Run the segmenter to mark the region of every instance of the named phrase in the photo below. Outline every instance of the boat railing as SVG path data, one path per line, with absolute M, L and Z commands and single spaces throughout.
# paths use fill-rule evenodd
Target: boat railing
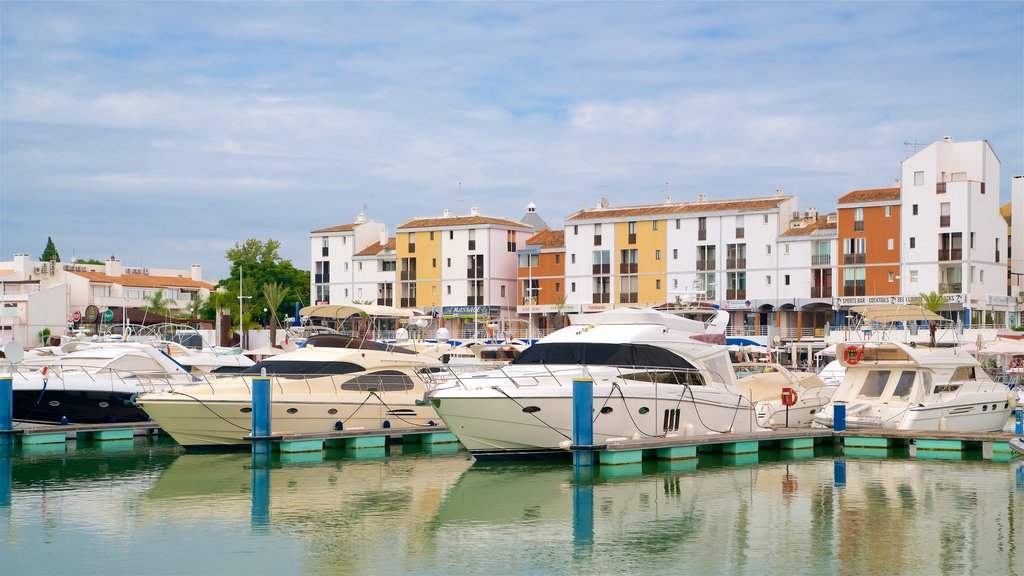
M 509 371 L 509 366 L 472 371 L 446 370 L 424 375 L 427 380 L 428 389 L 439 389 L 455 387 L 465 389 L 480 388 L 482 383 L 495 382 L 510 384 L 516 388 L 526 388 L 552 384 L 560 388 L 568 388 L 572 386 L 572 380 L 578 377 L 595 380 L 594 368 L 613 369 L 612 380 L 643 380 L 654 384 L 679 385 L 703 385 L 703 378 L 698 370 L 669 367 L 643 366 L 619 366 L 561 365 L 554 367 L 542 364 L 537 364 L 538 371 Z M 606 373 L 601 380 L 610 377 Z
M 252 395 L 252 381 L 257 378 L 270 378 L 272 387 L 272 394 L 297 393 L 292 386 L 298 384 L 305 387 L 305 392 L 309 394 L 322 393 L 329 389 L 334 393 L 347 391 L 374 393 L 381 392 L 406 392 L 419 396 L 423 391 L 422 386 L 416 386 L 417 375 L 422 384 L 421 367 L 413 370 L 392 368 L 387 375 L 363 372 L 340 374 L 271 374 L 264 376 L 254 373 L 193 374 L 188 386 L 205 386 L 215 395 L 219 388 L 224 389 L 226 383 L 243 386 L 247 394 Z M 238 389 L 232 385 L 232 393 Z M 185 384 L 179 381 L 178 385 Z M 285 390 L 286 383 L 289 389 Z M 177 389 L 171 385 L 172 390 Z

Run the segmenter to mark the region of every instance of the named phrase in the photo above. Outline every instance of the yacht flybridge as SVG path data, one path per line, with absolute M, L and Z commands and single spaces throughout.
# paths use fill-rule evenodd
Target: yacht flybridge
M 615 437 L 652 437 L 762 431 L 752 403 L 740 393 L 726 347 L 706 342 L 708 329 L 706 323 L 650 309 L 618 309 L 606 312 L 574 316 L 570 326 L 557 330 L 520 353 L 507 367 L 464 374 L 455 373 L 430 387 L 427 397 L 446 424 L 472 454 L 480 459 L 499 458 L 567 456 L 572 436 L 572 379 L 586 377 L 594 382 L 594 443 L 601 443 Z

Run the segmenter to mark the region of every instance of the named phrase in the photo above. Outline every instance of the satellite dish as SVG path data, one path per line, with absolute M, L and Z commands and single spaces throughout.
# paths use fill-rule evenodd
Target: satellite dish
M 16 364 L 21 362 L 24 358 L 24 350 L 21 345 L 12 339 L 4 347 L 4 352 L 6 357 L 11 364 Z

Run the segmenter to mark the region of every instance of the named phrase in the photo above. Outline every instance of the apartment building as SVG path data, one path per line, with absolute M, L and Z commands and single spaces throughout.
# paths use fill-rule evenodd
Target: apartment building
M 605 199 L 595 208 L 582 210 L 566 218 L 565 232 L 567 304 L 583 312 L 626 306 L 658 306 L 686 300 L 703 299 L 720 303 L 722 307 L 733 312 L 733 325 L 745 325 L 752 310 L 749 296 L 774 293 L 771 283 L 777 267 L 775 243 L 785 223 L 796 210 L 796 198 L 777 191 L 774 197 L 713 201 L 701 194 L 696 202 L 676 203 L 670 197 L 661 205 L 610 207 Z
M 384 306 L 397 306 L 396 296 L 397 292 L 397 262 L 396 239 L 382 234 L 380 240 L 354 254 L 353 261 L 355 272 L 354 294 L 356 302 L 369 302 Z
M 862 301 L 850 297 L 900 296 L 901 228 L 901 192 L 899 187 L 852 191 L 840 197 L 837 203 L 838 231 L 838 242 L 842 256 L 838 271 L 838 297 L 840 305 Z
M 119 259 L 113 258 L 101 264 L 34 261 L 26 254 L 15 254 L 12 261 L 0 262 L 0 340 L 7 342 L 13 339 L 25 347 L 40 346 L 39 333 L 48 328 L 53 336 L 65 334 L 74 329 L 101 330 L 103 324 L 121 323 L 126 316 L 131 323 L 141 321 L 132 314 L 132 310 L 145 306 L 158 290 L 168 302 L 167 311 L 173 314 L 188 311 L 193 304 L 208 298 L 215 285 L 202 280 L 202 267 L 194 264 L 189 270 L 124 266 Z M 154 312 L 148 319 L 165 320 L 165 316 Z
M 564 325 L 563 314 L 569 311 L 565 281 L 565 254 L 564 231 L 544 229 L 527 239 L 518 252 L 519 304 L 516 311 L 521 317 L 525 316 L 532 327 L 537 329 L 537 333 L 547 333 Z
M 366 281 L 356 268 L 353 256 L 374 244 L 387 239 L 386 225 L 367 219 L 365 213 L 359 213 L 355 222 L 341 225 L 314 230 L 310 232 L 311 266 L 311 291 L 312 301 L 318 304 L 350 304 L 355 301 L 373 298 L 373 292 L 366 289 Z
M 479 208 L 472 208 L 469 215 L 457 216 L 446 210 L 440 218 L 416 218 L 398 225 L 396 237 L 396 252 L 398 279 L 397 296 L 400 308 L 413 308 L 442 317 L 452 334 L 480 333 L 479 325 L 489 320 L 516 316 L 518 292 L 517 253 L 519 244 L 534 233 L 533 227 L 519 221 L 481 215 Z
M 795 212 L 786 230 L 778 237 L 778 272 L 776 276 L 777 293 L 766 304 L 759 295 L 753 301 L 758 314 L 755 324 L 769 326 L 767 333 L 772 340 L 776 334 L 786 340 L 823 336 L 825 324 L 834 324 L 833 299 L 837 274 L 838 236 L 838 216 L 836 212 L 820 215 L 815 208 L 811 208 L 802 214 Z M 774 309 L 767 306 L 775 306 L 776 314 L 766 314 Z
M 1007 242 L 1005 222 L 1000 215 L 1000 161 L 987 141 L 955 142 L 949 136 L 932 143 L 903 161 L 901 183 L 901 228 L 907 251 L 902 255 L 899 293 L 911 297 L 934 290 L 946 295 L 950 300 L 947 311 L 967 324 L 1006 324 L 1008 313 L 1016 309 L 1016 300 L 1007 295 Z

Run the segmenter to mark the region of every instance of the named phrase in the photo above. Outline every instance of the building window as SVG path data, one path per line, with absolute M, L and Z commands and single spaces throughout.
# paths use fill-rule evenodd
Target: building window
M 472 230 L 468 230 L 468 250 L 472 251 L 476 249 L 476 238 L 475 229 L 470 229 Z
M 707 239 L 707 217 L 698 217 L 698 241 L 703 241 Z
M 673 249 L 673 260 L 678 259 L 678 249 Z
M 451 258 L 447 258 L 446 264 L 448 268 L 451 268 Z
M 790 253 L 790 247 L 789 243 L 785 243 L 787 244 L 784 244 L 784 254 L 789 255 Z
M 745 231 L 744 218 L 741 214 L 735 217 L 735 237 L 738 239 L 745 238 Z
M 914 174 L 914 185 L 920 186 L 924 184 L 924 171 L 915 171 Z
M 918 215 L 918 206 L 917 204 L 913 204 L 912 207 L 912 215 Z
M 556 282 L 555 285 L 555 292 L 556 292 L 560 293 L 561 289 L 561 285 L 560 282 Z
M 342 245 L 347 245 L 347 236 L 343 236 L 341 237 Z
M 450 284 L 446 286 L 446 291 L 448 295 L 451 295 L 451 286 Z
M 950 181 L 954 182 L 965 181 L 967 180 L 967 176 L 966 172 L 955 172 L 950 174 Z
M 436 296 L 437 294 L 437 286 L 432 286 L 431 289 L 432 295 Z
M 555 254 L 554 259 L 555 264 L 560 264 L 560 254 Z
M 892 271 L 888 272 L 888 281 L 889 283 L 893 283 L 895 278 L 894 276 L 894 272 L 890 272 Z
M 576 284 L 575 282 L 571 282 L 571 292 L 575 293 L 576 291 Z
M 437 260 L 436 258 L 432 258 L 432 268 L 437 268 Z
M 940 216 L 939 227 L 950 227 L 951 215 L 950 203 L 944 202 L 940 204 Z
M 344 271 L 346 271 L 346 273 L 349 269 L 349 264 L 348 262 L 344 262 Z
M 985 270 L 983 269 L 982 268 L 979 272 L 979 281 L 980 283 L 984 283 L 985 281 L 984 274 Z
M 327 236 L 321 238 L 321 246 L 322 256 L 329 256 L 329 241 Z
M 629 244 L 636 244 L 636 222 L 631 220 L 628 224 L 628 240 L 627 238 Z
M 360 261 L 357 265 L 357 267 L 358 271 L 362 271 L 363 267 L 363 263 L 361 262 Z
M 678 288 L 678 279 L 673 279 L 673 288 L 676 289 Z
M 653 231 L 657 231 L 658 229 L 659 223 L 656 219 L 655 221 L 652 221 L 652 229 Z
M 766 255 L 771 255 L 772 251 L 772 247 L 771 244 L 767 244 L 765 245 L 766 251 Z
M 661 289 L 661 281 L 660 279 L 656 279 L 656 289 Z
M 500 297 L 504 298 L 506 294 L 506 287 L 505 285 L 501 285 L 500 288 Z
M 507 250 L 509 252 L 516 252 L 517 246 L 516 231 L 510 230 L 506 232 Z
M 450 240 L 454 240 L 454 231 L 452 230 L 450 231 L 449 232 L 449 238 Z
M 909 240 L 909 247 L 912 249 L 916 247 L 916 237 L 910 237 Z
M 574 253 L 570 255 L 571 257 L 571 263 L 574 264 L 576 263 L 576 257 L 575 253 Z
M 763 224 L 767 225 L 769 221 L 769 217 L 768 214 L 764 214 L 763 217 Z
M 681 225 L 681 220 L 679 219 L 675 219 L 675 227 L 678 231 L 680 229 Z
M 790 276 L 791 275 L 787 274 L 785 275 L 784 276 L 784 285 L 789 286 L 790 284 Z
M 864 215 L 863 208 L 856 208 L 854 214 L 854 231 L 864 231 Z
M 661 260 L 661 250 L 656 250 L 655 255 L 655 260 Z
M 578 225 L 573 225 L 574 235 L 578 235 Z
M 918 271 L 916 270 L 912 270 L 910 271 L 910 275 L 909 282 L 912 283 L 917 283 L 918 281 Z
M 975 232 L 972 231 L 969 238 L 970 248 L 973 249 L 975 248 Z
M 602 224 L 598 223 L 594 225 L 594 237 L 593 241 L 595 246 L 599 246 L 602 245 L 602 236 L 601 225 Z
M 409 253 L 415 253 L 415 232 L 410 232 L 408 235 L 408 243 L 407 247 Z
M 888 250 L 893 250 L 894 248 L 894 239 L 890 238 L 887 242 Z
M 885 206 L 885 217 L 891 217 L 891 206 Z
M 770 275 L 766 275 L 766 284 L 767 286 L 771 286 L 772 284 L 772 276 Z
M 434 231 L 430 231 L 429 234 L 429 239 L 432 241 L 436 240 L 435 239 L 435 233 Z

